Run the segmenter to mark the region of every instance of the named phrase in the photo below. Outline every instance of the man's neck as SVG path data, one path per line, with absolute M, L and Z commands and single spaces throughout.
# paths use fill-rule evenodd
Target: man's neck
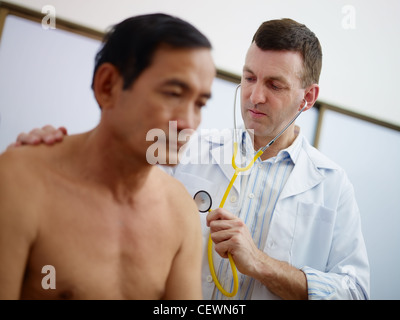
M 146 159 L 141 159 L 138 155 L 132 154 L 124 153 L 124 147 L 120 146 L 118 142 L 113 139 L 108 135 L 105 135 L 95 129 L 77 137 L 75 157 L 75 170 L 84 177 L 86 181 L 90 181 L 100 186 L 105 187 L 111 191 L 115 199 L 120 202 L 129 201 L 129 199 L 135 191 L 140 189 L 148 178 L 150 173 L 155 167 L 147 163 Z
M 270 158 L 274 157 L 282 150 L 287 148 L 292 145 L 296 138 L 299 132 L 299 128 L 293 125 L 286 130 L 274 143 L 267 148 L 261 156 L 261 160 L 266 160 Z M 257 152 L 261 148 L 265 147 L 268 144 L 276 137 L 274 136 L 270 137 L 260 136 L 254 136 L 254 148 Z

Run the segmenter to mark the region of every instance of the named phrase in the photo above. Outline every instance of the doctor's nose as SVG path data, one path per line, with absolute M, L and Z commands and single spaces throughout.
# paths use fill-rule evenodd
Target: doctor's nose
M 253 105 L 262 104 L 266 103 L 267 100 L 264 86 L 262 84 L 258 84 L 259 83 L 256 84 L 250 88 L 251 91 L 250 96 L 250 100 Z

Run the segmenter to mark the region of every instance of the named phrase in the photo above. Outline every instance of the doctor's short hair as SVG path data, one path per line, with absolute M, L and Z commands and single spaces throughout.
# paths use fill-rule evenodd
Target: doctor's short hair
M 270 20 L 262 23 L 254 35 L 252 40 L 261 50 L 292 51 L 299 52 L 303 59 L 302 87 L 304 88 L 314 83 L 318 84 L 322 66 L 322 51 L 320 43 L 315 34 L 303 24 L 301 24 L 291 19 L 285 18 L 284 19 Z
M 92 87 L 95 73 L 101 64 L 106 63 L 111 63 L 117 68 L 123 78 L 123 90 L 128 89 L 143 71 L 150 66 L 155 52 L 162 45 L 167 45 L 173 48 L 181 49 L 182 48 L 212 48 L 210 41 L 197 29 L 192 25 L 185 21 L 166 14 L 156 13 L 131 17 L 113 26 L 109 32 L 105 35 L 102 46 L 95 58 L 95 65 L 93 74 Z

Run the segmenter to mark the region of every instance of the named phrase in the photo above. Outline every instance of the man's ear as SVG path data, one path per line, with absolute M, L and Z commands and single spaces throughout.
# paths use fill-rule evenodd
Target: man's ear
M 313 106 L 317 99 L 319 94 L 319 85 L 317 84 L 313 84 L 306 88 L 304 98 L 307 102 L 307 106 L 304 111 L 308 110 L 309 109 Z
M 113 107 L 118 93 L 122 88 L 123 82 L 119 72 L 115 66 L 109 63 L 104 63 L 99 66 L 94 76 L 93 87 L 94 94 L 97 101 L 99 105 L 102 110 Z

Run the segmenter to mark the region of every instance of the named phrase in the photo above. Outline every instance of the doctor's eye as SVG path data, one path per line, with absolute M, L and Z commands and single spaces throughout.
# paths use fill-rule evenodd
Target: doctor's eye
M 279 91 L 283 89 L 285 87 L 280 84 L 275 82 L 270 81 L 272 82 L 268 82 L 268 87 L 275 91 Z
M 256 78 L 253 76 L 247 76 L 249 77 L 244 77 L 244 79 L 245 81 L 250 83 L 256 81 Z

